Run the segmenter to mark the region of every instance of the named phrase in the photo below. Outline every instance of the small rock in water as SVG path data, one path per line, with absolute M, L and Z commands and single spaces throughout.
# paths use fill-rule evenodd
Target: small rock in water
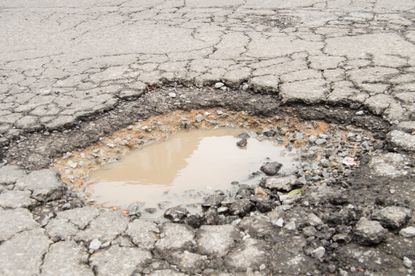
M 246 139 L 250 138 L 250 136 L 247 132 L 244 132 L 240 133 L 237 137 L 237 138 Z
M 410 238 L 415 237 L 415 227 L 411 226 L 404 228 L 399 231 L 400 235 L 406 238 Z
M 166 218 L 174 222 L 180 222 L 184 220 L 187 216 L 189 214 L 188 210 L 182 207 L 178 206 L 170 208 L 169 208 L 165 211 L 164 216 Z
M 243 148 L 247 146 L 247 140 L 246 138 L 242 138 L 241 140 L 236 143 L 238 147 L 239 147 Z
M 384 240 L 386 235 L 387 231 L 378 221 L 368 220 L 367 218 L 363 217 L 357 222 L 354 232 L 357 242 L 364 245 L 373 245 L 378 244 Z
M 130 204 L 127 209 L 128 211 L 128 215 L 137 218 L 141 216 L 141 212 L 140 211 L 144 204 L 143 202 L 136 202 L 131 204 Z
M 278 162 L 266 162 L 265 164 L 260 167 L 260 170 L 265 173 L 265 174 L 269 176 L 273 176 L 277 174 L 281 168 L 282 166 L 282 164 Z

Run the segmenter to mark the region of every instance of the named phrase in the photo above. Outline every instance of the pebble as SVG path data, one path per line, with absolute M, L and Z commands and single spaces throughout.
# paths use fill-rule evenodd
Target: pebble
M 218 83 L 215 83 L 214 87 L 217 89 L 219 89 L 225 86 L 225 84 L 221 82 L 216 82 Z
M 362 217 L 358 222 L 356 225 L 354 232 L 357 242 L 364 245 L 373 245 L 378 244 L 384 240 L 387 232 L 387 230 L 377 221 L 370 220 L 364 217 Z
M 93 252 L 99 249 L 100 249 L 101 245 L 102 245 L 101 241 L 97 240 L 99 239 L 94 239 L 90 242 L 89 249 L 92 253 Z
M 241 148 L 245 148 L 247 145 L 247 139 L 245 138 L 243 138 L 237 142 L 236 145 Z
M 178 95 L 175 94 L 177 93 L 171 92 L 167 94 L 170 95 L 168 96 L 174 98 Z
M 199 123 L 203 121 L 204 120 L 204 116 L 201 114 L 197 114 L 195 117 L 195 121 Z
M 400 230 L 399 234 L 404 237 L 407 238 L 411 238 L 415 237 L 415 228 L 414 226 L 411 226 L 404 228 Z
M 276 220 L 273 224 L 279 227 L 283 227 L 284 223 L 284 219 L 282 218 L 280 218 Z
M 403 263 L 405 267 L 409 269 L 410 268 L 412 268 L 412 264 L 414 264 L 412 262 L 408 257 L 404 256 L 403 259 Z
M 278 162 L 266 162 L 265 164 L 260 167 L 260 170 L 265 173 L 265 174 L 269 176 L 273 176 L 277 174 L 281 168 L 282 166 L 282 164 Z
M 317 248 L 311 252 L 311 253 L 313 257 L 318 259 L 321 260 L 324 256 L 326 251 L 324 247 L 321 246 Z

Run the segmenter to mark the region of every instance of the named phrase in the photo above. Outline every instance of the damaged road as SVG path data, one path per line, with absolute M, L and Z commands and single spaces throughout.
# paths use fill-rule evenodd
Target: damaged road
M 80 3 L 5 0 L 0 7 L 0 138 L 0 275 L 207 275 L 247 273 L 264 275 L 414 275 L 415 262 L 415 194 L 414 175 L 415 127 L 415 2 L 406 0 L 344 1 L 331 0 L 277 1 L 238 0 L 84 1 Z M 349 133 L 347 143 L 334 147 L 329 137 L 307 137 L 307 157 L 315 163 L 301 188 L 276 181 L 264 181 L 251 188 L 241 184 L 233 200 L 215 193 L 203 203 L 203 220 L 197 220 L 182 210 L 170 210 L 169 218 L 180 223 L 147 220 L 135 213 L 129 216 L 117 210 L 96 207 L 67 185 L 50 166 L 53 160 L 71 151 L 86 148 L 117 130 L 159 114 L 204 108 L 219 108 L 225 112 L 242 111 L 261 117 L 281 116 L 326 121 Z M 320 142 L 330 150 L 324 158 L 315 160 L 310 147 Z M 352 144 L 357 148 L 355 159 L 347 159 L 345 153 Z M 265 203 L 254 197 L 265 193 L 269 197 Z M 343 161 L 334 172 L 331 166 L 341 157 Z

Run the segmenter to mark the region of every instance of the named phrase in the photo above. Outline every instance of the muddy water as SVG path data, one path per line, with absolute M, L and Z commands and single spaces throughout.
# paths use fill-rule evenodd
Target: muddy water
M 96 202 L 108 205 L 126 207 L 131 203 L 139 201 L 145 203 L 145 207 L 157 208 L 161 202 L 165 206 L 175 206 L 184 202 L 189 203 L 201 202 L 203 194 L 217 190 L 226 190 L 232 188 L 231 181 L 237 181 L 249 184 L 258 181 L 262 176 L 252 177 L 252 173 L 257 171 L 264 162 L 269 160 L 283 162 L 282 173 L 288 173 L 296 168 L 295 153 L 289 152 L 282 146 L 277 145 L 274 141 L 267 140 L 261 141 L 255 138 L 249 138 L 247 148 L 239 148 L 235 143 L 240 139 L 235 136 L 245 131 L 242 129 L 224 128 L 182 131 L 163 142 L 152 144 L 131 153 L 117 163 L 109 164 L 93 172 L 91 176 L 92 184 L 88 187 L 92 197 Z

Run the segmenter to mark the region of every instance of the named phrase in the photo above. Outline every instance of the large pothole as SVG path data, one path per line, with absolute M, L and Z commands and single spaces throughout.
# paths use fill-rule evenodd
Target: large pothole
M 306 121 L 290 116 L 275 116 L 263 117 L 250 115 L 245 112 L 237 112 L 220 109 L 204 109 L 206 110 L 178 111 L 153 117 L 133 124 L 124 129 L 119 130 L 84 149 L 68 153 L 54 162 L 55 168 L 59 171 L 64 182 L 73 187 L 89 201 L 100 206 L 121 208 L 132 214 L 159 219 L 165 216 L 175 221 L 180 221 L 196 215 L 201 223 L 222 223 L 242 217 L 252 211 L 266 212 L 285 201 L 295 201 L 304 189 L 311 186 L 332 184 L 350 175 L 354 168 L 358 166 L 362 155 L 369 153 L 377 147 L 377 140 L 367 131 L 352 126 L 346 127 L 319 121 Z M 283 165 L 274 174 L 260 168 L 265 164 L 274 162 Z M 218 220 L 208 221 L 210 207 L 218 213 Z

